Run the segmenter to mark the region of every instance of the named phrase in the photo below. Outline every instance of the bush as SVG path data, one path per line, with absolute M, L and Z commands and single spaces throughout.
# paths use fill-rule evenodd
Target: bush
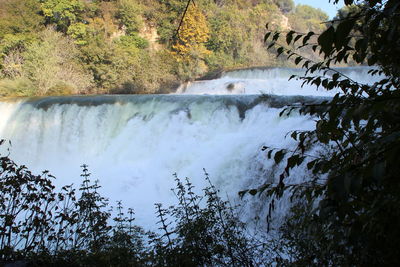
M 142 257 L 144 231 L 139 227 L 132 224 L 133 218 L 131 209 L 129 218 L 124 217 L 123 209 L 120 203 L 117 207 L 116 225 L 109 226 L 110 213 L 107 200 L 98 193 L 99 186 L 97 181 L 91 182 L 87 166 L 83 165 L 82 177 L 83 181 L 78 191 L 71 185 L 64 186 L 58 193 L 52 183 L 53 176 L 46 171 L 39 175 L 34 175 L 24 166 L 19 166 L 6 156 L 1 156 L 0 161 L 0 189 L 2 193 L 0 197 L 0 263 L 13 262 L 20 260 L 28 262 L 32 265 L 55 265 L 96 266 L 100 265 L 117 266 L 123 262 L 130 266 L 135 266 Z M 117 264 L 113 263 L 115 259 L 119 260 Z
M 164 209 L 161 204 L 156 204 L 156 212 L 159 219 L 161 234 L 146 232 L 140 227 L 134 224 L 134 213 L 132 209 L 124 210 L 122 203 L 118 201 L 115 211 L 110 210 L 108 200 L 99 194 L 99 185 L 97 181 L 92 181 L 86 165 L 82 166 L 82 183 L 77 191 L 72 185 L 62 187 L 60 191 L 56 190 L 52 182 L 54 178 L 47 170 L 40 175 L 34 175 L 24 166 L 17 165 L 7 156 L 0 156 L 0 163 L 0 251 L 0 265 L 17 261 L 24 262 L 32 266 L 187 266 L 256 266 L 271 260 L 265 243 L 251 236 L 244 225 L 235 213 L 235 208 L 219 197 L 216 189 L 212 184 L 206 172 L 205 178 L 210 184 L 204 190 L 204 195 L 197 195 L 191 182 L 187 178 L 184 183 L 175 175 L 176 187 L 174 191 L 178 201 L 177 205 Z M 111 224 L 111 213 L 116 213 Z
M 10 79 L 4 79 L 0 80 L 0 96 L 5 97 L 22 97 L 31 96 L 35 94 L 35 90 L 33 85 L 31 81 L 27 78 L 19 77 L 20 78 Z
M 228 202 L 224 201 L 218 196 L 218 192 L 211 182 L 206 172 L 205 179 L 209 182 L 209 186 L 203 189 L 204 195 L 201 196 L 194 193 L 192 184 L 187 177 L 184 182 L 175 175 L 176 187 L 174 192 L 179 202 L 177 206 L 173 206 L 163 210 L 161 203 L 156 204 L 160 227 L 164 233 L 161 237 L 155 239 L 156 259 L 163 266 L 253 266 L 257 260 L 258 247 L 260 244 L 249 238 L 244 224 L 240 222 L 234 208 L 230 206 Z M 171 223 L 167 222 L 169 217 L 175 220 Z
M 46 95 L 48 91 L 60 84 L 65 84 L 72 88 L 74 93 L 83 92 L 91 86 L 92 80 L 90 76 L 83 69 L 79 64 L 77 60 L 79 53 L 73 41 L 50 28 L 48 28 L 40 34 L 40 41 L 34 42 L 28 46 L 23 54 L 24 62 L 22 66 L 23 76 L 29 78 L 36 89 L 36 95 Z M 41 66 L 39 69 L 37 66 Z

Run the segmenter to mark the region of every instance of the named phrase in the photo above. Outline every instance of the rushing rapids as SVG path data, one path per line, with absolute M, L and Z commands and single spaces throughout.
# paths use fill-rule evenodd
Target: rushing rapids
M 328 91 L 316 88 L 314 85 L 303 84 L 303 80 L 294 79 L 290 79 L 291 75 L 301 76 L 305 76 L 305 71 L 301 69 L 279 68 L 254 68 L 252 69 L 239 70 L 222 73 L 218 79 L 211 80 L 190 82 L 182 85 L 178 88 L 177 93 L 192 94 L 208 94 L 215 95 L 238 94 L 263 94 L 286 95 L 296 95 L 325 96 L 332 97 L 339 91 L 335 90 Z M 353 80 L 360 82 L 377 82 L 381 77 L 376 75 L 373 79 L 367 72 L 371 69 L 367 67 L 359 67 L 355 68 L 338 68 L 337 70 Z M 315 73 L 312 75 L 319 75 L 329 77 L 334 73 L 330 71 L 326 73 Z
M 175 196 L 169 189 L 174 187 L 173 172 L 182 177 L 189 177 L 199 190 L 205 186 L 203 167 L 209 173 L 213 182 L 224 196 L 235 202 L 239 190 L 256 187 L 271 179 L 271 174 L 280 170 L 266 156 L 260 147 L 290 148 L 296 143 L 286 135 L 291 131 L 313 129 L 315 123 L 309 118 L 294 113 L 287 117 L 280 117 L 279 113 L 285 105 L 308 102 L 317 102 L 333 93 L 307 88 L 303 94 L 297 83 L 288 83 L 287 78 L 294 72 L 289 69 L 271 69 L 238 71 L 224 74 L 220 79 L 203 81 L 187 86 L 185 93 L 179 88 L 181 94 L 161 95 L 116 96 L 48 97 L 43 98 L 4 100 L 0 103 L 0 138 L 12 141 L 10 157 L 20 164 L 24 164 L 37 173 L 46 169 L 57 177 L 56 185 L 80 184 L 80 165 L 88 163 L 93 179 L 99 179 L 102 186 L 102 193 L 110 199 L 111 203 L 120 200 L 127 206 L 135 209 L 138 224 L 154 230 L 156 221 L 153 204 L 159 202 L 168 205 L 175 201 Z M 243 207 L 243 218 L 248 219 L 257 214 L 263 216 L 263 210 L 258 197 L 248 198 Z M 292 173 L 292 179 L 300 181 L 307 175 L 304 168 L 300 167 Z M 253 95 L 258 89 L 270 94 L 265 96 Z M 362 76 L 365 70 L 353 70 L 357 75 Z M 285 210 L 284 200 L 277 209 Z M 238 84 L 248 89 L 240 92 Z M 199 93 L 219 95 L 190 95 Z M 233 90 L 226 88 L 232 83 Z M 265 90 L 270 86 L 273 90 Z

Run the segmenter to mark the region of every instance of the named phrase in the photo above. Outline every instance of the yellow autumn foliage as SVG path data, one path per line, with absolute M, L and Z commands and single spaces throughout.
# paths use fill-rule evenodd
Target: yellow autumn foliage
M 188 9 L 178 33 L 178 38 L 176 42 L 172 47 L 173 54 L 175 58 L 178 62 L 185 62 L 196 61 L 211 53 L 212 52 L 206 49 L 205 44 L 209 38 L 209 30 L 206 19 L 202 12 L 198 8 L 195 4 L 191 3 L 188 8 Z

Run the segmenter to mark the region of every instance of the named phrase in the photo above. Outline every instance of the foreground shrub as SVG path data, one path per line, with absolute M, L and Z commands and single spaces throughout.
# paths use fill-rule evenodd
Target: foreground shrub
M 1 156 L 0 161 L 0 217 L 0 262 L 14 262 L 18 260 L 24 260 L 33 265 L 71 265 L 84 266 L 113 265 L 117 266 L 122 262 L 126 265 L 134 267 L 142 257 L 144 231 L 139 227 L 133 225 L 133 211 L 129 211 L 130 216 L 125 218 L 121 203 L 117 207 L 118 213 L 114 219 L 117 223 L 111 226 L 109 222 L 111 215 L 107 200 L 98 193 L 98 181 L 92 182 L 86 165 L 82 166 L 82 175 L 83 181 L 78 191 L 71 185 L 62 187 L 58 193 L 51 181 L 55 178 L 46 171 L 39 175 L 34 175 L 24 166 L 19 166 L 7 156 Z
M 259 248 L 263 245 L 249 236 L 244 224 L 240 222 L 234 208 L 227 201 L 223 201 L 219 196 L 207 173 L 205 173 L 205 179 L 210 185 L 203 190 L 204 194 L 201 196 L 193 192 L 194 187 L 189 179 L 181 180 L 175 174 L 176 188 L 173 190 L 178 200 L 178 205 L 164 209 L 160 203 L 155 204 L 159 220 L 160 229 L 163 231 L 163 236 L 153 239 L 156 255 L 155 259 L 158 265 L 165 266 L 257 266 L 256 262 L 259 260 L 261 252 Z M 168 218 L 172 218 L 174 220 L 170 222 Z
M 134 224 L 134 213 L 132 209 L 124 210 L 121 202 L 117 202 L 116 209 L 110 208 L 108 200 L 98 193 L 100 186 L 97 181 L 92 181 L 86 165 L 82 166 L 82 183 L 78 189 L 71 185 L 63 186 L 60 191 L 56 190 L 52 182 L 54 178 L 47 170 L 40 175 L 34 175 L 24 166 L 19 166 L 7 156 L 0 156 L 0 241 L 0 264 L 22 262 L 28 266 L 243 266 L 258 266 L 267 259 L 265 244 L 249 235 L 247 230 L 235 213 L 235 208 L 220 198 L 207 173 L 204 175 L 209 184 L 204 190 L 202 195 L 195 194 L 193 186 L 187 177 L 184 182 L 175 175 L 176 186 L 173 190 L 179 203 L 164 210 L 161 204 L 156 204 L 156 212 L 159 219 L 161 234 L 146 232 L 140 227 Z

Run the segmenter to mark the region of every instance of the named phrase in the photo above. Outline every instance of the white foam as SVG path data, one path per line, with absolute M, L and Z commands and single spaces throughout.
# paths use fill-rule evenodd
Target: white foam
M 220 78 L 207 81 L 198 81 L 190 82 L 180 86 L 177 91 L 178 94 L 190 94 L 197 95 L 201 94 L 216 95 L 243 94 L 263 94 L 286 95 L 328 96 L 333 96 L 340 91 L 336 89 L 327 91 L 321 87 L 318 88 L 313 85 L 303 84 L 303 80 L 289 79 L 292 75 L 303 76 L 306 72 L 301 69 L 279 68 L 262 68 L 260 69 L 249 69 L 233 71 L 224 73 Z M 367 81 L 371 83 L 378 81 L 380 77 L 376 75 L 373 80 L 367 72 L 372 68 L 366 67 L 354 67 L 350 68 L 339 68 L 337 70 L 355 81 L 363 83 Z M 330 77 L 333 73 L 328 73 L 324 76 Z M 323 75 L 322 72 L 316 75 Z
M 173 173 L 177 172 L 180 177 L 190 177 L 199 190 L 206 185 L 202 169 L 206 168 L 215 184 L 221 191 L 223 195 L 227 194 L 232 199 L 237 199 L 237 192 L 247 187 L 262 183 L 265 175 L 271 166 L 261 149 L 263 145 L 286 147 L 293 145 L 293 141 L 284 137 L 287 132 L 294 129 L 311 129 L 314 123 L 305 117 L 296 115 L 285 119 L 278 117 L 279 110 L 261 103 L 246 111 L 243 119 L 236 105 L 227 105 L 224 97 L 211 101 L 204 101 L 203 97 L 193 97 L 184 101 L 179 96 L 171 97 L 165 102 L 162 96 L 142 103 L 130 102 L 122 104 L 111 104 L 80 106 L 76 104 L 57 104 L 57 100 L 44 108 L 37 108 L 35 103 L 18 104 L 17 108 L 7 103 L 0 103 L 1 110 L 10 110 L 7 116 L 1 117 L 1 122 L 7 121 L 7 126 L 0 133 L 0 137 L 12 140 L 12 158 L 36 172 L 47 169 L 58 178 L 55 184 L 62 185 L 71 183 L 80 184 L 80 165 L 84 163 L 88 164 L 93 177 L 100 179 L 103 194 L 113 201 L 122 200 L 127 206 L 135 208 L 138 224 L 155 229 L 154 203 L 159 202 L 169 206 L 176 199 L 169 189 L 174 187 Z

